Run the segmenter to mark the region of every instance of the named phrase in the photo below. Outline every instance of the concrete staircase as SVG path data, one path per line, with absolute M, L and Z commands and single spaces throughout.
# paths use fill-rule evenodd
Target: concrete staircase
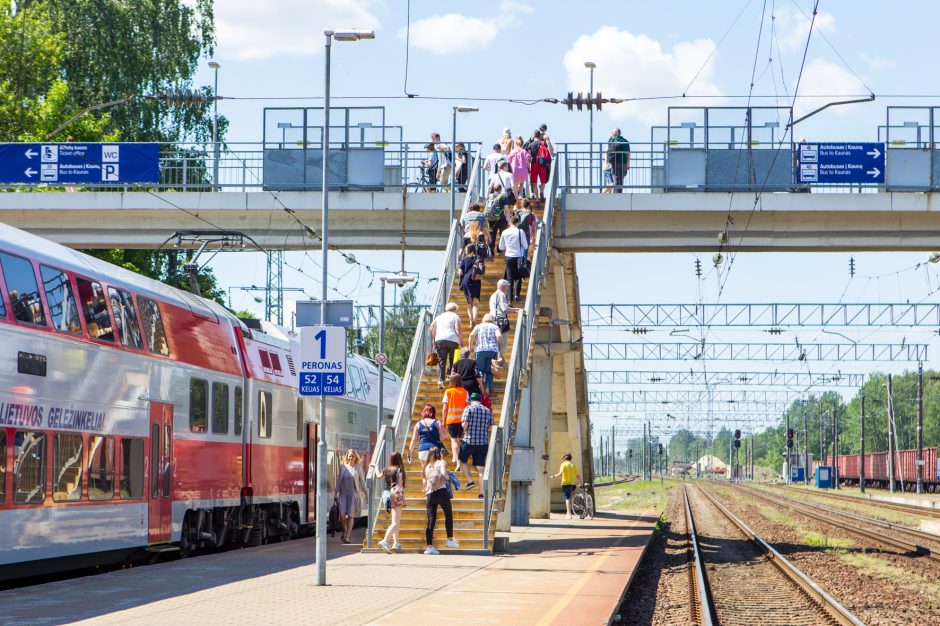
M 454 492 L 452 503 L 454 514 L 454 535 L 460 545 L 458 550 L 445 549 L 446 534 L 443 513 L 439 508 L 437 522 L 434 532 L 434 545 L 443 552 L 467 551 L 476 552 L 492 549 L 496 526 L 496 509 L 491 510 L 488 528 L 488 540 L 484 547 L 484 500 L 479 497 L 479 479 L 474 470 L 473 477 L 478 484 L 471 490 L 463 490 L 467 481 L 465 475 L 457 471 L 462 489 Z M 416 455 L 411 463 L 406 462 L 406 493 L 407 505 L 403 512 L 401 529 L 399 534 L 403 551 L 422 551 L 426 548 L 425 532 L 427 515 L 420 462 Z M 425 368 L 412 412 L 405 448 L 410 444 L 411 433 L 425 404 L 430 403 L 437 408 L 439 418 L 443 423 L 442 404 L 444 391 L 438 387 L 437 368 Z M 496 256 L 487 263 L 487 270 L 481 284 L 480 312 L 476 321 L 481 322 L 483 315 L 489 311 L 489 299 L 495 290 L 497 281 L 503 277 L 504 261 L 503 256 Z M 459 278 L 455 278 L 451 284 L 449 300 L 458 304 L 458 312 L 461 317 L 463 347 L 467 346 L 471 326 L 467 313 L 465 299 L 459 285 Z M 506 385 L 506 369 L 494 379 L 491 401 L 494 411 L 494 422 L 498 422 Z M 375 521 L 373 535 L 373 550 L 378 549 L 377 544 L 384 536 L 390 522 L 390 516 L 383 508 Z M 503 356 L 508 366 L 513 351 L 516 314 L 510 314 L 511 327 L 504 337 L 506 344 Z M 456 460 L 449 455 L 444 459 L 452 470 Z M 522 298 L 526 296 L 529 283 L 524 280 Z M 449 440 L 444 439 L 445 446 L 450 450 Z M 508 475 L 508 466 L 503 479 Z

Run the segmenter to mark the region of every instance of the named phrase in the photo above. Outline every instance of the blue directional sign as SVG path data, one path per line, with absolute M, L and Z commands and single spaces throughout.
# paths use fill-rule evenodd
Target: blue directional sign
M 346 328 L 334 326 L 311 326 L 301 328 L 301 344 L 300 348 L 301 364 L 299 375 L 299 391 L 301 395 L 341 396 L 346 394 L 345 380 L 347 351 L 346 346 Z
M 35 183 L 99 184 L 159 183 L 159 143 L 68 143 L 16 143 L 0 144 L 0 183 Z
M 868 142 L 848 142 L 844 143 L 799 143 L 798 148 L 798 179 L 800 183 L 826 183 L 847 184 L 868 183 L 883 184 L 885 180 L 885 144 Z

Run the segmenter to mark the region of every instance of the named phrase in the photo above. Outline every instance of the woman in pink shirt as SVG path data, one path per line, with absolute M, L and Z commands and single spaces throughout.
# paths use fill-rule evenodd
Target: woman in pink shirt
M 523 148 L 523 138 L 519 135 L 515 140 L 512 148 L 509 154 L 509 161 L 513 179 L 513 188 L 517 198 L 522 196 L 522 192 L 526 182 L 529 177 L 531 162 L 531 156 L 528 151 Z

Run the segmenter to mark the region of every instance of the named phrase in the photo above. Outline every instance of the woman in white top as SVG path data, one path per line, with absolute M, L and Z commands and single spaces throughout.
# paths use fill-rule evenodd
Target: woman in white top
M 501 186 L 503 190 L 512 190 L 514 181 L 509 162 L 507 161 L 500 161 L 497 166 L 497 170 L 490 182 L 490 188 L 495 189 L 497 183 Z
M 495 318 L 491 313 L 483 316 L 482 322 L 475 327 L 471 333 L 469 339 L 470 348 L 474 349 L 475 342 L 475 358 L 479 370 L 483 377 L 487 395 L 492 395 L 493 379 L 492 361 L 502 359 L 503 337 L 495 323 Z
M 445 307 L 445 312 L 437 316 L 432 322 L 430 326 L 431 337 L 438 357 L 439 375 L 439 387 L 443 389 L 445 376 L 449 376 L 450 368 L 454 361 L 454 352 L 462 344 L 460 318 L 456 312 L 458 308 L 457 304 L 453 302 L 448 302 Z
M 520 219 L 518 215 L 513 215 L 511 219 L 511 226 L 502 232 L 499 241 L 499 250 L 505 252 L 505 276 L 510 282 L 509 299 L 511 305 L 521 298 L 521 293 L 523 274 L 521 264 L 527 257 L 529 244 L 525 233 L 519 229 Z

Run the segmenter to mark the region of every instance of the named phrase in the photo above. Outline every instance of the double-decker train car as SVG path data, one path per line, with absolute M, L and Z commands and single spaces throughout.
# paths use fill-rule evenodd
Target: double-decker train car
M 293 536 L 315 519 L 315 460 L 319 403 L 297 394 L 296 371 L 300 348 L 293 333 L 266 323 L 245 323 L 217 304 L 0 223 L 0 581 L 57 570 L 121 561 L 142 550 L 192 552 L 195 548 L 258 544 Z M 351 447 L 367 454 L 375 440 L 378 370 L 370 360 L 349 355 L 346 396 L 326 402 L 331 490 L 342 452 Z M 386 371 L 384 412 L 392 414 L 401 381 Z
M 911 491 L 915 490 L 917 470 L 917 449 L 900 450 L 895 453 L 894 476 L 900 490 L 902 481 L 905 490 Z M 870 452 L 865 454 L 865 485 L 876 488 L 887 488 L 889 483 L 887 452 Z M 940 461 L 937 447 L 924 447 L 923 452 L 923 478 L 925 489 L 928 493 L 940 493 Z M 836 456 L 840 484 L 851 486 L 859 484 L 859 454 L 845 454 Z M 821 465 L 828 465 L 829 458 Z M 814 467 L 821 464 L 814 462 Z

